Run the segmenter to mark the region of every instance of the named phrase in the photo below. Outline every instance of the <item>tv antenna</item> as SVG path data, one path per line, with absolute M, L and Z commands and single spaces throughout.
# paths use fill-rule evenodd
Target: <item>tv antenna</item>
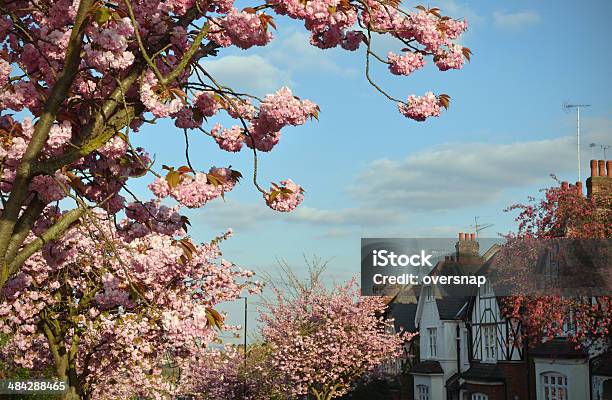
M 592 143 L 588 146 L 591 148 L 592 154 L 592 158 L 595 159 L 595 155 L 594 151 L 595 147 L 599 147 L 603 152 L 603 159 L 606 160 L 607 160 L 607 153 L 606 155 L 607 150 L 611 148 L 612 146 L 608 145 L 596 144 L 597 143 Z
M 590 104 L 569 104 L 568 102 L 564 102 L 563 107 L 566 112 L 570 112 L 570 110 L 575 108 L 577 112 L 576 136 L 577 138 L 577 155 L 578 177 L 578 181 L 581 181 L 581 168 L 580 145 L 580 112 L 581 108 L 590 107 Z
M 475 224 L 470 226 L 475 229 L 476 235 L 476 239 L 480 238 L 479 237 L 479 232 L 493 226 L 495 224 L 488 223 L 484 223 L 480 224 L 478 220 L 482 217 L 480 216 L 475 216 L 474 218 Z

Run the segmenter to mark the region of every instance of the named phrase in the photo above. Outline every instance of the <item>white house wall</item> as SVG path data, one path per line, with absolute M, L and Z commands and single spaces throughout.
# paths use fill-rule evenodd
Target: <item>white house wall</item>
M 535 367 L 536 400 L 545 400 L 543 391 L 542 380 L 542 374 L 553 372 L 567 377 L 568 400 L 586 400 L 590 398 L 589 369 L 589 363 L 585 360 L 549 359 L 538 358 L 534 359 Z

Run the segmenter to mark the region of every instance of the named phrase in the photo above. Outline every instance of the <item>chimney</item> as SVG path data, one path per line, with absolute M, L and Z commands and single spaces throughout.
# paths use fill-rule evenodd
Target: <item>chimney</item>
M 612 196 L 612 160 L 590 160 L 591 173 L 591 177 L 588 178 L 586 182 L 587 190 L 587 197 L 604 198 Z
M 459 233 L 459 240 L 456 244 L 456 254 L 457 262 L 464 264 L 471 264 L 480 263 L 479 247 L 479 243 L 475 239 L 475 234 L 463 233 Z
M 583 194 L 583 189 L 581 180 L 576 182 L 576 188 L 577 192 L 581 197 Z

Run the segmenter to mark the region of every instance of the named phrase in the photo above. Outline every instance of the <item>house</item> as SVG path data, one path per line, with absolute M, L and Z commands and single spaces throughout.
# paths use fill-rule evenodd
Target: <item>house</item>
M 420 333 L 420 356 L 410 372 L 413 377 L 414 400 L 612 400 L 612 352 L 609 341 L 601 339 L 578 349 L 567 338 L 574 328 L 573 315 L 568 315 L 561 335 L 530 348 L 523 343 L 521 321 L 504 318 L 501 311 L 501 297 L 488 283 L 478 288 L 467 288 L 459 286 L 421 286 L 416 308 L 414 328 Z M 437 264 L 429 274 L 442 276 L 463 275 L 488 275 L 497 268 L 503 268 L 503 262 L 497 256 L 499 248 L 494 246 L 481 255 L 474 234 L 459 234 L 455 255 Z M 612 197 L 612 161 L 593 161 L 591 163 L 591 177 L 587 179 L 587 196 L 609 208 L 609 203 L 601 200 Z M 546 263 L 540 271 L 549 275 L 554 268 Z M 583 186 L 578 182 L 575 187 L 581 192 Z M 596 301 L 595 297 L 587 301 Z
M 459 285 L 421 285 L 414 325 L 420 330 L 420 362 L 416 363 L 410 372 L 414 379 L 414 391 L 415 399 L 438 399 L 443 400 L 452 399 L 452 389 L 447 386 L 453 384 L 458 374 L 467 371 L 470 367 L 466 343 L 468 339 L 468 330 L 465 320 L 470 289 Z M 429 274 L 433 276 L 461 276 L 474 274 L 481 266 L 481 258 L 478 252 L 478 243 L 472 234 L 467 241 L 462 233 L 456 247 L 456 255 L 438 263 Z

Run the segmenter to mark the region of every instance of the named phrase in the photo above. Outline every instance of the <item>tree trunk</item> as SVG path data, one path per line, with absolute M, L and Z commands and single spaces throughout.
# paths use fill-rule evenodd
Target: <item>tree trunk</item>
M 81 398 L 77 391 L 77 388 L 73 386 L 68 387 L 68 391 L 63 394 L 61 398 L 63 400 L 80 400 Z

